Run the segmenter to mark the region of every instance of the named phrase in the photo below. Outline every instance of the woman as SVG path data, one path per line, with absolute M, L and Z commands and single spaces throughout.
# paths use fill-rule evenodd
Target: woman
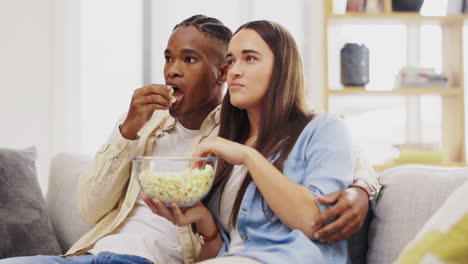
M 312 224 L 323 208 L 315 202 L 315 197 L 343 189 L 352 183 L 353 164 L 350 139 L 340 118 L 326 115 L 315 115 L 307 110 L 304 101 L 304 80 L 301 60 L 297 47 L 292 37 L 281 25 L 267 21 L 254 21 L 241 26 L 234 35 L 229 44 L 227 62 L 229 66 L 227 77 L 229 88 L 222 105 L 219 137 L 201 144 L 193 156 L 217 155 L 220 159 L 213 189 L 205 201 L 206 207 L 201 203 L 182 211 L 175 203 L 170 210 L 156 199 L 152 203 L 146 198 L 155 213 L 165 217 L 178 225 L 193 224 L 204 239 L 201 254 L 201 260 L 218 256 L 222 258 L 206 262 L 235 263 L 304 263 L 312 261 L 316 263 L 345 263 L 347 259 L 346 242 L 323 244 L 309 239 L 318 227 Z

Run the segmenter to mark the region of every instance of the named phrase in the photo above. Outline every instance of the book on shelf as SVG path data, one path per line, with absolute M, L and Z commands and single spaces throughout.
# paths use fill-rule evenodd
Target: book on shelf
M 428 88 L 447 88 L 448 78 L 444 74 L 440 73 L 436 73 L 433 68 L 411 67 L 403 67 L 397 75 L 394 89 L 415 88 L 421 87 Z
M 347 1 L 346 12 L 365 12 L 366 2 L 366 0 L 349 0 Z
M 366 13 L 383 13 L 384 9 L 383 0 L 367 0 L 366 3 L 365 9 Z

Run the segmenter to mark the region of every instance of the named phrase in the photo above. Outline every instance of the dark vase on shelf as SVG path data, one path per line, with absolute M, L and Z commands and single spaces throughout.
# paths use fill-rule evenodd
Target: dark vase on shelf
M 424 2 L 424 0 L 392 0 L 392 5 L 393 11 L 406 12 L 419 12 Z
M 364 45 L 353 43 L 347 43 L 341 50 L 340 55 L 341 77 L 341 83 L 345 86 L 363 87 L 369 83 L 369 49 Z

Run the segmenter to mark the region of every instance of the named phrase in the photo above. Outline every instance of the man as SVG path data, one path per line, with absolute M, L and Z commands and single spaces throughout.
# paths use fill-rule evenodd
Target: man
M 195 243 L 198 238 L 189 231 L 189 227 L 179 228 L 161 217 L 155 215 L 139 197 L 139 186 L 135 177 L 131 172 L 131 157 L 146 155 L 183 156 L 192 152 L 198 143 L 208 137 L 217 135 L 219 120 L 219 108 L 222 98 L 222 90 L 226 72 L 225 56 L 232 32 L 216 19 L 198 15 L 187 19 L 175 26 L 164 53 L 167 62 L 164 69 L 165 85 L 150 85 L 136 90 L 133 95 L 128 113 L 118 124 L 107 142 L 97 153 L 92 163 L 80 177 L 78 196 L 79 211 L 86 222 L 98 224 L 71 247 L 66 258 L 54 256 L 39 256 L 4 259 L 0 263 L 29 263 L 33 264 L 50 263 L 183 263 L 185 259 L 190 262 L 193 252 L 182 252 L 189 248 L 186 244 Z
M 0 260 L 0 264 L 15 263 L 122 263 L 184 263 L 192 263 L 199 254 L 200 244 L 199 238 L 193 234 L 189 226 L 178 227 L 152 212 L 139 196 L 139 185 L 131 167 L 131 157 L 147 155 L 174 156 L 190 156 L 198 144 L 207 138 L 217 135 L 219 122 L 219 105 L 222 99 L 222 86 L 225 81 L 226 71 L 225 57 L 229 41 L 232 35 L 231 31 L 216 19 L 198 15 L 183 21 L 175 27 L 165 50 L 166 64 L 164 70 L 166 85 L 153 84 L 136 90 L 133 95 L 128 113 L 117 125 L 106 144 L 98 151 L 91 165 L 80 177 L 78 202 L 81 215 L 86 221 L 98 224 L 71 247 L 66 258 L 51 256 L 24 257 Z M 337 209 L 324 216 L 324 220 L 341 210 L 345 212 L 356 211 L 362 218 L 367 212 L 367 195 L 359 188 L 350 188 L 337 195 L 326 198 L 324 202 L 336 202 Z M 375 174 L 359 174 L 367 180 Z M 347 228 L 345 235 L 357 228 Z M 348 208 L 339 205 L 343 203 L 349 204 Z M 211 234 L 199 234 L 208 238 Z M 370 188 L 365 183 L 363 189 Z

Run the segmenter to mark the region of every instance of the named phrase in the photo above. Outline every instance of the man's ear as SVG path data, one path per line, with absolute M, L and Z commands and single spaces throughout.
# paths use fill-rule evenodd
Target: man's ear
M 228 68 L 229 68 L 227 63 L 225 63 L 220 66 L 221 68 L 220 73 L 218 77 L 217 82 L 222 84 L 222 83 L 226 82 L 227 78 Z

